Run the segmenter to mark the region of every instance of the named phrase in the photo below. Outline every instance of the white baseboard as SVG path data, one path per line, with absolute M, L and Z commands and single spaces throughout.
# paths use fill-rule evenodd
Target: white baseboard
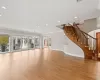
M 67 55 L 78 57 L 83 58 L 85 57 L 78 55 L 65 52 L 63 52 Z
M 67 55 L 78 57 L 83 58 L 85 57 L 79 55 L 73 54 L 66 52 L 64 52 L 64 50 L 55 49 L 49 48 L 52 50 L 62 51 L 63 52 Z
M 65 52 L 62 50 L 58 49 L 54 49 L 50 48 L 51 50 L 55 50 Z

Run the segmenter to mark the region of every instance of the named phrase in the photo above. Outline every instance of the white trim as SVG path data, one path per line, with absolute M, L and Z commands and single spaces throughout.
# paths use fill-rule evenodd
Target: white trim
M 68 55 L 78 57 L 83 58 L 85 57 L 74 54 L 63 52 Z
M 51 32 L 43 34 L 44 36 L 50 34 L 61 32 L 63 32 L 63 30 L 58 30 L 60 31 L 52 32 Z
M 50 49 L 53 50 L 65 52 L 63 50 L 55 49 Z
M 5 52 L 0 52 L 0 54 L 4 54 L 9 53 L 11 52 L 9 51 Z
M 68 55 L 76 57 L 84 58 L 85 57 L 74 54 L 68 53 L 63 51 L 64 50 L 54 49 L 50 48 L 51 50 L 55 50 L 64 52 L 67 56 Z

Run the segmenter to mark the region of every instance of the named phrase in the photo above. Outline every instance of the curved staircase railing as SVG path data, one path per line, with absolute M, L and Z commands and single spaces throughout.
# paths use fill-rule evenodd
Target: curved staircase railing
M 69 24 L 66 26 L 67 25 L 63 25 L 64 27 L 63 28 L 66 35 L 75 43 L 80 47 L 83 49 L 85 58 L 87 59 L 91 59 L 98 60 L 98 46 L 95 44 L 97 44 L 96 41 L 97 43 L 97 38 L 95 38 L 81 30 L 78 26 L 78 25 L 74 23 L 73 25 Z

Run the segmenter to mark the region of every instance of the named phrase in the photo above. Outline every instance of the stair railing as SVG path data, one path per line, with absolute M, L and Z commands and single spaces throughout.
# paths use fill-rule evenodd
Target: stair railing
M 93 53 L 93 57 L 94 59 L 98 59 L 98 46 L 96 45 L 97 39 L 88 34 L 80 29 L 77 24 L 74 23 L 73 25 L 68 24 L 70 25 L 64 28 L 68 31 L 70 31 L 67 33 L 69 33 L 74 36 L 75 36 L 77 41 L 84 45 L 84 47 L 86 47 Z
M 97 41 L 98 40 L 85 32 L 81 30 L 80 29 L 77 24 L 73 24 L 73 28 L 74 26 L 76 30 L 80 32 L 80 34 L 76 34 L 78 35 L 82 34 L 81 35 L 80 39 L 81 37 L 81 43 L 86 45 L 84 46 L 87 47 L 88 47 L 90 51 L 91 50 L 93 53 L 93 55 L 96 60 L 98 57 L 98 48 L 96 43 Z M 86 36 L 86 37 L 85 38 L 85 36 Z

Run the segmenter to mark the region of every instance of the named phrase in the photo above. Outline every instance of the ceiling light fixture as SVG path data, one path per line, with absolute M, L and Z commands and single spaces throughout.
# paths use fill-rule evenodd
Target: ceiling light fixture
M 0 18 L 2 16 L 0 13 Z
M 74 17 L 76 19 L 79 17 Z
M 4 6 L 2 6 L 2 9 L 8 9 Z
M 59 21 L 58 21 L 59 23 L 61 22 Z
M 39 27 L 41 26 L 36 26 Z
M 45 25 L 48 26 L 48 24 Z

